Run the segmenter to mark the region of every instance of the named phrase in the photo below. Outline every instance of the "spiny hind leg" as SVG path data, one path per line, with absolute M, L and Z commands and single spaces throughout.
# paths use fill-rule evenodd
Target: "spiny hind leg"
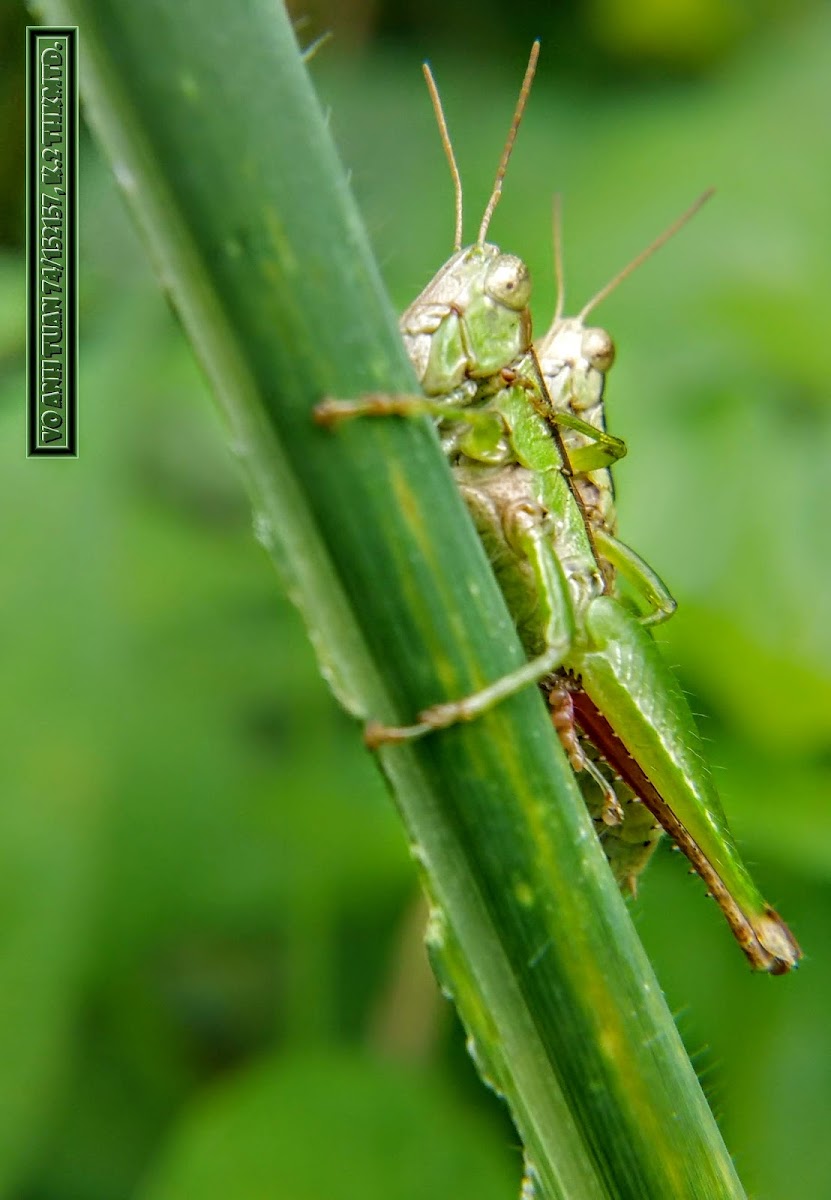
M 596 530 L 593 535 L 599 553 L 607 559 L 630 585 L 636 594 L 648 607 L 648 611 L 639 615 L 640 623 L 646 626 L 657 624 L 669 619 L 677 610 L 677 603 L 657 573 L 634 551 L 624 543 L 602 530 Z
M 376 722 L 369 723 L 365 731 L 365 742 L 373 748 L 386 743 L 413 740 L 455 724 L 474 720 L 500 702 L 527 687 L 538 683 L 561 665 L 573 642 L 574 634 L 574 617 L 566 579 L 559 562 L 551 547 L 541 512 L 531 506 L 519 505 L 508 515 L 507 522 L 512 525 L 511 542 L 533 569 L 542 614 L 541 631 L 544 650 L 521 666 L 481 689 L 457 700 L 434 705 L 420 713 L 415 724 L 401 727 L 389 727 Z
M 608 826 L 618 826 L 623 823 L 624 813 L 615 789 L 587 754 L 580 740 L 574 718 L 574 709 L 571 695 L 560 678 L 556 677 L 546 683 L 545 689 L 551 712 L 552 723 L 572 767 L 575 772 L 585 771 L 594 781 L 600 790 L 603 800 L 601 815 L 603 823 Z

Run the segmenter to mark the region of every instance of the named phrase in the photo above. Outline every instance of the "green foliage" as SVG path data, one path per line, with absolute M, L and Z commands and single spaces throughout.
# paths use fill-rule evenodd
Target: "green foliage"
M 441 1079 L 426 1079 L 417 1071 L 380 1063 L 369 1055 L 333 1051 L 326 1055 L 281 1058 L 268 1061 L 221 1087 L 191 1114 L 148 1186 L 141 1189 L 138 1200 L 174 1200 L 194 1194 L 208 1200 L 259 1200 L 276 1192 L 296 1200 L 353 1200 L 357 1196 L 393 1196 L 398 1200 L 431 1200 L 438 1195 L 474 1195 L 482 1200 L 499 1200 L 510 1193 L 515 1180 L 506 1154 L 493 1141 L 487 1122 L 465 1107 Z
M 150 1197 L 187 1194 L 187 1171 L 232 1172 L 244 1152 L 252 1174 L 275 1152 L 256 1114 L 280 1101 L 300 1151 L 319 1120 L 336 1127 L 345 1088 L 361 1087 L 353 1138 L 383 1138 L 385 1109 L 410 1117 L 428 1180 L 460 1170 L 471 1193 L 488 1195 L 473 1163 L 493 1174 L 494 1194 L 510 1195 L 516 1172 L 513 1133 L 473 1079 L 456 1029 L 428 1037 L 424 1084 L 403 1088 L 395 1067 L 370 1069 L 357 1084 L 347 1047 L 365 1038 L 384 990 L 412 880 L 403 839 L 372 767 L 322 685 L 295 613 L 279 598 L 190 354 L 163 307 L 107 175 L 90 151 L 84 164 L 82 456 L 78 464 L 23 461 L 18 262 L 2 263 L 0 393 L 4 529 L 4 664 L 0 894 L 0 1195 L 68 1200 L 131 1195 L 143 1177 Z M 751 1192 L 775 1200 L 828 1196 L 831 1162 L 824 1127 L 828 1105 L 831 830 L 827 810 L 831 646 L 825 614 L 830 583 L 824 545 L 831 429 L 826 363 L 829 158 L 822 122 L 828 110 L 827 19 L 822 15 L 738 56 L 731 71 L 688 88 L 591 95 L 558 89 L 557 49 L 549 43 L 493 234 L 533 264 L 539 329 L 552 307 L 548 243 L 550 192 L 565 191 L 568 294 L 585 298 L 707 183 L 720 189 L 708 212 L 598 314 L 619 343 L 609 387 L 611 429 L 628 439 L 630 455 L 617 471 L 625 536 L 665 575 L 682 607 L 660 638 L 703 711 L 730 818 L 759 875 L 809 952 L 795 979 L 753 979 L 677 856 L 662 853 L 643 881 L 635 916 L 691 1050 L 710 1047 L 699 1063 Z M 394 61 L 377 56 L 352 70 L 327 49 L 314 65 L 392 292 L 402 306 L 447 253 L 452 233 L 449 188 L 413 54 Z M 485 193 L 515 84 L 511 71 L 450 56 L 437 65 L 471 200 Z M 328 1200 L 336 1184 L 316 1176 L 317 1188 L 296 1200 Z M 363 1196 L 400 1195 L 373 1176 Z M 237 1128 L 249 1135 L 238 1147 L 213 1136 Z M 466 1109 L 491 1107 L 484 1127 Z M 430 1116 L 435 1094 L 446 1136 Z

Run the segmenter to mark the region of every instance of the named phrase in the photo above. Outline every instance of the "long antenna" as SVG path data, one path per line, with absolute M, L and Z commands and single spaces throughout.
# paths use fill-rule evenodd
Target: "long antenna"
M 454 251 L 461 250 L 463 227 L 463 207 L 462 184 L 437 87 L 429 65 L 424 62 L 423 71 L 439 128 L 442 143 L 450 169 L 453 182 L 455 199 L 455 226 Z
M 537 39 L 533 44 L 510 129 L 496 175 L 493 190 L 484 213 L 477 240 L 479 247 L 484 243 L 492 216 L 501 195 L 503 181 L 534 76 L 540 49 L 540 43 Z
M 556 306 L 553 320 L 557 323 L 561 318 L 563 313 L 565 296 L 565 289 L 562 244 L 562 199 L 561 194 L 555 193 L 553 200 L 552 222 L 553 226 L 553 249 L 556 289 Z
M 602 288 L 583 308 L 578 315 L 578 320 L 583 321 L 593 309 L 606 299 L 613 290 L 636 270 L 682 228 L 714 194 L 715 188 L 709 188 L 674 222 Z

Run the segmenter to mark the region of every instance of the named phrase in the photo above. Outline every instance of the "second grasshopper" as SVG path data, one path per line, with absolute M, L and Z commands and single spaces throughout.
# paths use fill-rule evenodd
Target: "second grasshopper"
M 585 324 L 590 313 L 683 227 L 712 195 L 711 188 L 610 280 L 572 317 L 564 315 L 565 297 L 560 196 L 555 196 L 553 228 L 556 304 L 551 326 L 535 346 L 548 394 L 555 409 L 574 477 L 574 486 L 581 499 L 609 589 L 617 595 L 622 577 L 635 601 L 642 625 L 654 625 L 671 617 L 677 606 L 665 584 L 644 559 L 618 538 L 614 483 L 610 467 L 627 453 L 625 443 L 607 432 L 605 397 L 607 375 L 615 360 L 615 344 L 606 329 Z M 590 723 L 599 744 L 593 745 L 579 719 L 587 720 L 589 703 L 575 679 L 561 671 L 541 684 L 552 711 L 553 723 L 574 769 L 615 877 L 624 889 L 632 894 L 658 843 L 662 827 L 653 823 L 655 804 L 645 808 L 646 797 L 632 760 L 615 737 L 596 719 Z M 617 808 L 610 809 L 607 790 L 610 786 L 618 798 Z M 608 814 L 615 811 L 624 815 L 622 821 L 609 823 Z

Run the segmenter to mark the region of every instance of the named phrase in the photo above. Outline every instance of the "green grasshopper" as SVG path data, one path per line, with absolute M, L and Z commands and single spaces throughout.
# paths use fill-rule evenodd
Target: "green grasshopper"
M 492 194 L 475 245 L 461 250 L 462 214 L 461 185 L 435 86 L 426 72 L 456 190 L 456 252 L 401 318 L 402 332 L 425 395 L 420 397 L 374 395 L 355 401 L 324 400 L 316 410 L 317 421 L 327 425 L 356 415 L 429 415 L 435 419 L 457 483 L 485 547 L 528 655 L 528 662 L 476 693 L 424 710 L 413 725 L 395 728 L 372 724 L 367 729 L 368 745 L 406 741 L 474 718 L 504 699 L 563 670 L 579 684 L 578 703 L 592 706 L 649 785 L 632 790 L 651 799 L 650 808 L 704 878 L 753 967 L 779 975 L 797 964 L 801 951 L 786 926 L 761 897 L 736 850 L 703 755 L 700 739 L 684 695 L 640 620 L 611 593 L 578 495 L 560 432 L 561 425 L 591 436 L 593 427 L 553 408 L 532 343 L 529 311 L 530 279 L 524 264 L 485 241 L 539 52 L 535 43 Z M 610 804 L 619 804 L 613 789 L 598 770 Z M 603 744 L 599 731 L 587 730 L 593 744 Z M 611 810 L 604 819 L 613 824 L 621 815 Z
M 618 574 L 626 579 L 644 609 L 639 618 L 646 625 L 669 619 L 677 606 L 662 580 L 642 558 L 617 538 L 617 513 L 610 465 L 626 455 L 626 444 L 607 433 L 604 400 L 606 376 L 615 359 L 615 344 L 604 328 L 585 326 L 586 319 L 615 289 L 682 228 L 712 195 L 711 188 L 608 282 L 585 304 L 576 317 L 564 317 L 564 280 L 560 197 L 555 195 L 553 228 L 554 258 L 557 299 L 551 327 L 535 346 L 549 396 L 557 412 L 588 423 L 598 433 L 590 437 L 576 427 L 562 428 L 563 440 L 574 475 L 574 488 L 579 494 L 609 588 L 613 588 Z M 661 827 L 623 776 L 630 768 L 617 743 L 608 738 L 600 750 L 575 725 L 574 684 L 558 674 L 542 684 L 552 712 L 552 720 L 578 779 L 615 877 L 624 889 L 634 895 L 637 881 L 660 840 Z M 604 773 L 598 794 L 598 761 L 612 771 L 611 780 Z M 607 788 L 611 786 L 622 803 L 610 804 Z M 623 813 L 626 818 L 619 822 L 608 819 Z

